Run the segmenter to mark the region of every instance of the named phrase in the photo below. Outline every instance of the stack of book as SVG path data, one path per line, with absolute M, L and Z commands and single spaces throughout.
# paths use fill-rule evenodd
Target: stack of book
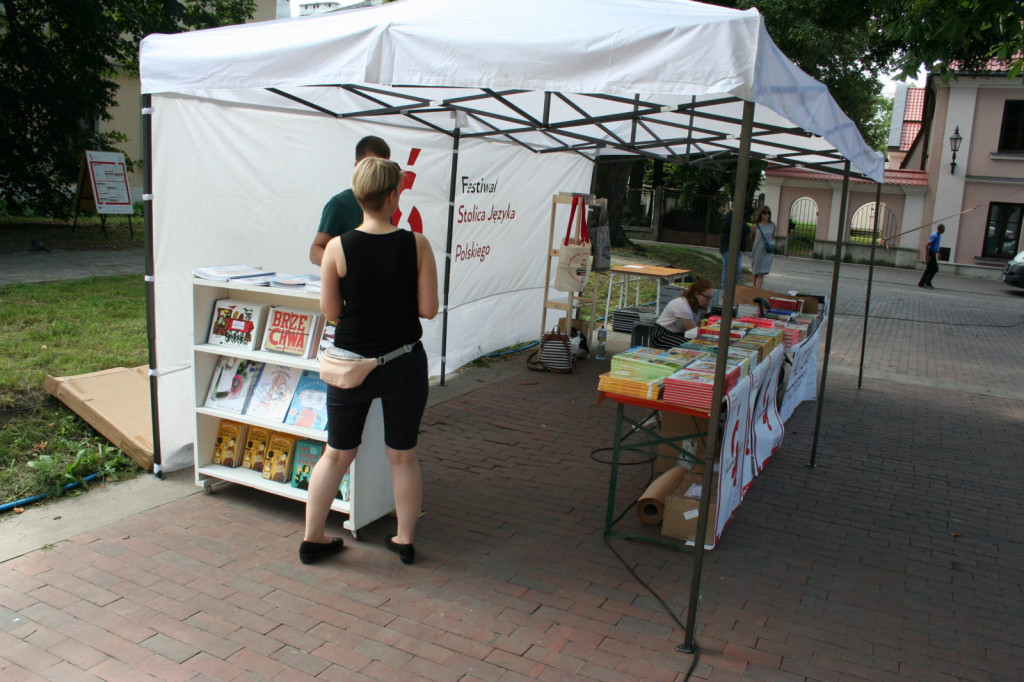
M 783 343 L 783 330 L 775 328 L 754 328 L 743 340 L 765 343 L 766 349 L 763 355 L 766 357 L 777 347 Z
M 653 400 L 660 399 L 664 376 L 649 377 L 636 370 L 630 369 L 614 369 L 599 376 L 598 391 Z
M 216 281 L 235 281 L 246 284 L 255 285 L 266 285 L 274 272 L 242 264 L 230 265 L 199 267 L 193 269 L 193 275 L 198 278 Z
M 693 370 L 685 368 L 664 379 L 664 400 L 669 403 L 704 410 L 710 410 L 713 396 L 715 376 L 712 372 Z
M 742 362 L 726 357 L 726 370 L 724 388 L 724 392 L 729 392 L 736 384 L 743 374 Z M 711 359 L 709 360 L 699 360 L 689 365 L 686 369 L 696 371 L 710 372 L 712 375 L 716 372 L 717 359 Z
M 704 353 L 687 349 L 660 349 L 638 346 L 613 356 L 611 363 L 611 371 L 600 376 L 598 389 L 602 391 L 648 399 L 659 399 L 664 378 L 699 358 L 704 357 Z
M 797 313 L 803 311 L 803 299 L 780 297 L 773 297 L 775 296 L 769 298 L 769 304 L 772 310 L 782 310 Z
M 306 288 L 308 283 L 313 282 L 320 283 L 320 275 L 298 274 L 278 274 L 270 279 L 269 283 L 271 287 L 281 288 L 295 290 L 301 290 Z

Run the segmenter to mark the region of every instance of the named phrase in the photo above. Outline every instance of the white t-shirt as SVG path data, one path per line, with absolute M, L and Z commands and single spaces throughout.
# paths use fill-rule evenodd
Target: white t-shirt
M 691 320 L 696 324 L 702 311 L 698 310 L 695 314 L 689 303 L 684 297 L 680 296 L 671 300 L 662 311 L 656 323 L 674 333 L 681 333 L 686 330 L 684 329 L 681 319 Z

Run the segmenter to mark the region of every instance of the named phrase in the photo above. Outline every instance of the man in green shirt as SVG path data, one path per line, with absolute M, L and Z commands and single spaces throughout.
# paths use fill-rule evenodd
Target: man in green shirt
M 357 228 L 363 222 L 363 213 L 350 188 L 333 196 L 324 207 L 319 227 L 309 251 L 310 262 L 320 266 L 326 244 L 334 237 Z M 384 140 L 375 136 L 366 136 L 358 142 L 355 149 L 356 165 L 365 158 L 371 157 L 390 159 L 390 148 Z

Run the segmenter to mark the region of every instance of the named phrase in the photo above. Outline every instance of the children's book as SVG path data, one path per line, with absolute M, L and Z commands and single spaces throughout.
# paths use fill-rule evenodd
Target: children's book
M 248 429 L 245 448 L 243 453 L 242 464 L 244 468 L 262 472 L 264 462 L 272 431 L 266 428 L 257 426 L 250 426 Z
M 316 352 L 315 359 L 320 360 L 324 351 L 329 348 L 334 346 L 334 342 L 336 325 L 336 321 L 326 321 L 323 327 L 318 346 Z
M 242 414 L 257 382 L 263 363 L 256 361 L 223 356 L 220 356 L 214 370 L 209 389 L 204 405 L 231 413 Z
M 344 501 L 350 501 L 350 496 L 351 485 L 350 476 L 350 472 L 346 472 L 344 475 L 337 494 L 336 497 Z
M 295 390 L 301 376 L 302 370 L 297 368 L 281 365 L 274 365 L 266 364 L 262 370 L 245 411 L 246 415 L 265 419 L 271 422 L 279 423 L 283 421 L 294 396 Z
M 238 300 L 222 299 L 215 302 L 207 342 L 214 345 L 226 346 L 238 349 L 255 350 L 260 337 L 265 316 L 268 305 Z
M 303 439 L 296 442 L 293 460 L 291 483 L 292 487 L 308 490 L 310 476 L 314 466 L 324 452 L 325 443 L 318 441 Z
M 230 420 L 221 420 L 215 440 L 211 464 L 229 467 L 238 467 L 242 462 L 244 438 L 246 434 L 246 425 Z
M 270 437 L 262 471 L 262 478 L 281 483 L 288 483 L 291 463 L 296 441 L 295 437 L 287 434 L 274 432 Z
M 326 397 L 327 385 L 319 378 L 319 373 L 311 370 L 303 370 L 290 406 L 284 420 L 285 424 L 320 430 L 326 429 L 327 425 Z
M 322 328 L 323 317 L 320 313 L 280 306 L 270 308 L 263 338 L 262 349 L 305 358 L 310 357 L 313 352 L 312 348 L 319 340 Z

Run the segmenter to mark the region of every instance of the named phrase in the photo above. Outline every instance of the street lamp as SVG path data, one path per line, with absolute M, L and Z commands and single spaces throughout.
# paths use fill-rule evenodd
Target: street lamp
M 953 135 L 949 138 L 950 148 L 952 152 L 951 174 L 955 174 L 956 159 L 956 155 L 959 150 L 963 138 L 959 133 L 959 127 L 957 126 Z

